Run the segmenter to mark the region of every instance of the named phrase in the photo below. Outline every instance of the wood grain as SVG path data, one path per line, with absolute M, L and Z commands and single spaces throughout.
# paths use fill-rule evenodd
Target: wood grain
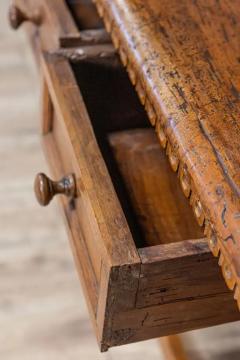
M 109 259 L 110 264 L 117 265 L 126 262 L 130 264 L 138 262 L 138 258 L 132 237 L 130 233 L 112 184 L 105 164 L 96 141 L 89 117 L 80 92 L 69 63 L 65 59 L 47 54 L 45 54 L 42 60 L 42 64 L 54 107 L 59 117 L 63 136 L 59 135 L 59 147 L 65 154 L 65 162 L 69 167 L 74 165 L 77 179 L 81 193 L 79 200 L 84 202 L 85 211 L 89 210 L 92 215 L 89 219 L 95 219 L 91 226 L 96 232 L 96 238 L 102 237 L 103 242 L 101 242 L 102 250 Z M 122 225 L 117 230 L 114 224 L 118 223 Z
M 95 298 L 96 303 L 89 302 L 90 311 L 101 350 L 106 351 L 109 347 L 132 342 L 222 323 L 240 319 L 231 295 L 227 290 L 219 275 L 219 270 L 207 247 L 206 241 L 195 240 L 172 244 L 167 244 L 165 249 L 160 246 L 140 250 L 138 257 L 136 248 L 104 162 L 94 134 L 88 114 L 71 67 L 65 59 L 45 53 L 42 60 L 42 65 L 55 113 L 52 130 L 49 135 L 57 152 L 56 164 L 60 163 L 65 173 L 74 173 L 76 177 L 78 199 L 72 203 L 63 203 L 66 219 L 70 230 L 73 235 L 72 242 L 74 253 L 83 241 L 87 252 L 79 252 L 76 261 L 80 274 L 83 274 L 83 283 L 87 293 L 86 299 Z M 164 296 L 160 295 L 160 303 L 153 295 L 152 286 L 159 287 L 161 283 L 170 290 Z M 205 259 L 208 272 L 203 277 L 202 264 Z M 90 290 L 93 286 L 92 279 L 96 279 L 96 287 L 92 295 Z M 166 284 L 163 278 L 165 273 L 171 281 Z M 146 325 L 142 326 L 143 319 L 150 314 Z M 149 265 L 145 258 L 145 252 L 149 257 Z M 53 156 L 52 167 L 56 167 Z M 180 244 L 178 249 L 172 245 Z M 144 281 L 150 286 L 145 288 Z M 90 267 L 93 275 L 89 276 Z M 219 310 L 225 308 L 224 314 Z M 163 255 L 155 257 L 155 253 Z M 168 315 L 163 319 L 163 313 Z M 87 258 L 91 265 L 86 263 Z M 82 271 L 85 266 L 85 275 Z M 139 256 L 142 262 L 140 266 Z M 192 286 L 196 282 L 197 286 Z
M 84 297 L 79 288 L 71 257 L 57 209 L 53 205 L 43 211 L 35 203 L 32 192 L 32 180 L 36 171 L 43 170 L 46 166 L 42 158 L 37 136 L 37 123 L 33 119 L 38 118 L 37 109 L 37 95 L 34 84 L 38 83 L 38 77 L 34 74 L 32 61 L 25 38 L 22 33 L 9 33 L 5 20 L 0 25 L 2 55 L 0 61 L 2 72 L 0 89 L 1 97 L 0 107 L 3 117 L 0 125 L 1 133 L 0 151 L 1 157 L 1 192 L 2 206 L 0 212 L 1 233 L 0 238 L 1 254 L 0 258 L 1 268 L 1 283 L 0 320 L 3 330 L 0 336 L 0 356 L 6 360 L 20 359 L 31 360 L 37 355 L 50 360 L 70 358 L 74 360 L 80 357 L 91 359 L 114 359 L 121 360 L 126 358 L 137 359 L 163 359 L 158 343 L 154 340 L 111 349 L 107 355 L 99 354 L 93 336 L 84 302 Z M 238 323 L 237 326 L 225 326 L 212 330 L 195 332 L 197 347 L 191 346 L 191 356 L 198 356 L 199 349 L 211 357 L 225 355 L 224 360 L 233 358 L 238 352 Z M 0 4 L 1 13 L 5 15 L 9 0 L 3 0 Z M 192 343 L 193 334 L 188 334 L 188 346 Z M 23 115 L 19 122 L 19 109 Z
M 217 256 L 220 248 L 223 260 L 221 263 L 224 277 L 230 289 L 240 285 L 240 252 L 239 217 L 240 204 L 239 195 L 240 182 L 239 171 L 239 147 L 240 129 L 237 119 L 239 115 L 239 84 L 240 64 L 238 56 L 239 48 L 238 34 L 240 21 L 239 22 L 238 0 L 216 2 L 212 0 L 206 3 L 202 0 L 196 2 L 182 1 L 158 1 L 154 0 L 120 1 L 95 0 L 99 13 L 104 18 L 106 29 L 111 33 L 114 45 L 118 49 L 122 62 L 127 68 L 131 80 L 139 94 L 140 100 L 145 106 L 151 122 L 166 140 L 160 142 L 166 147 L 170 163 L 175 171 L 184 166 L 188 174 L 191 192 L 190 202 L 200 224 L 204 223 L 209 240 L 216 236 L 216 243 L 209 246 Z M 240 291 L 236 290 L 235 295 L 237 299 Z
M 73 204 L 64 202 L 65 217 L 72 236 L 73 251 L 75 254 L 78 248 L 84 245 L 86 251 L 77 251 L 76 263 L 79 273 L 83 275 L 83 283 L 86 290 L 86 298 L 90 300 L 89 306 L 96 332 L 102 351 L 108 350 L 109 345 L 108 338 L 110 334 L 112 313 L 118 312 L 121 307 L 128 309 L 134 306 L 138 282 L 139 266 L 139 258 L 125 219 L 114 191 L 105 165 L 96 142 L 89 118 L 69 64 L 65 59 L 46 54 L 42 61 L 45 76 L 53 104 L 55 113 L 52 131 L 44 137 L 49 140 L 53 150 L 46 153 L 55 172 L 62 168 L 64 172 L 74 173 L 77 183 L 77 198 Z M 111 300 L 118 293 L 119 300 L 113 304 Z M 97 299 L 97 303 L 93 303 L 92 299 Z M 123 296 L 126 292 L 128 292 L 128 297 Z M 97 285 L 92 287 L 95 280 Z
M 6 360 L 31 360 L 35 358 L 53 360 L 77 359 L 81 358 L 98 360 L 107 359 L 123 359 L 123 351 L 116 350 L 107 356 L 100 354 L 93 333 L 83 294 L 81 290 L 60 213 L 55 203 L 43 211 L 36 203 L 33 192 L 33 182 L 34 176 L 38 170 L 48 171 L 42 152 L 39 136 L 39 77 L 36 71 L 30 47 L 23 30 L 16 32 L 10 31 L 7 21 L 7 11 L 10 0 L 1 0 L 0 5 L 1 20 L 0 25 L 0 46 L 1 50 L 0 63 L 1 82 L 0 87 L 0 106 L 2 117 L 0 123 L 0 169 L 1 173 L 0 186 L 1 207 L 0 212 L 0 268 L 0 322 L 1 326 L 0 339 L 0 358 Z M 145 346 L 154 360 L 160 358 L 158 345 L 153 341 Z M 141 346 L 130 349 L 125 348 L 125 354 L 138 360 L 143 350 Z
M 68 5 L 77 23 L 80 30 L 85 29 L 95 29 L 103 27 L 103 25 L 102 21 L 98 15 L 98 14 L 94 5 L 91 0 L 67 0 Z
M 122 177 L 128 191 L 131 200 L 147 246 L 180 241 L 193 238 L 199 238 L 203 237 L 203 233 L 197 223 L 189 205 L 181 190 L 180 186 L 175 175 L 171 169 L 164 152 L 159 147 L 157 137 L 152 129 L 136 129 L 132 130 L 119 132 L 109 135 L 109 140 Z
M 131 311 L 120 312 L 115 314 L 113 325 L 112 345 L 127 343 L 156 337 L 169 335 L 209 326 L 239 319 L 238 309 L 229 291 L 221 278 L 219 270 L 216 265 L 216 261 L 208 250 L 207 241 L 195 239 L 178 243 L 167 244 L 143 249 L 139 251 L 142 263 L 136 308 Z M 203 267 L 209 271 L 203 272 Z
M 109 347 L 155 337 L 240 319 L 231 295 L 227 290 L 219 275 L 219 270 L 207 247 L 206 240 L 186 241 L 141 249 L 138 254 L 116 195 L 106 166 L 100 153 L 87 111 L 70 65 L 65 59 L 48 54 L 44 54 L 42 61 L 45 76 L 54 110 L 54 118 L 51 132 L 44 136 L 47 148 L 51 145 L 47 155 L 52 168 L 58 177 L 67 173 L 74 173 L 77 181 L 77 199 L 73 202 L 67 202 L 65 197 L 61 199 L 66 219 L 77 267 L 82 278 L 87 300 L 101 350 L 106 351 Z M 160 302 L 158 291 L 162 284 L 167 288 L 164 298 L 160 292 Z M 147 313 L 150 317 L 145 326 L 141 325 Z M 209 272 L 204 274 L 202 269 L 203 260 Z M 168 314 L 164 324 L 161 320 L 163 313 Z M 170 282 L 165 283 L 165 273 Z M 218 310 L 225 307 L 224 313 Z M 157 287 L 156 291 L 150 287 Z

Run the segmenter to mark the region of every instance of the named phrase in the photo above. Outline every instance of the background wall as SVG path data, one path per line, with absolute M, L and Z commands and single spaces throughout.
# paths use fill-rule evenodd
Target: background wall
M 74 266 L 62 220 L 55 201 L 45 209 L 38 206 L 33 196 L 32 183 L 36 172 L 47 170 L 42 154 L 38 132 L 39 110 L 38 76 L 23 28 L 17 32 L 10 32 L 6 19 L 10 0 L 0 0 L 0 169 L 0 317 L 0 360 L 73 360 L 77 359 L 92 360 L 163 359 L 158 340 L 144 342 L 110 350 L 107 354 L 100 354 L 94 337 L 77 275 Z M 190 360 L 199 359 L 240 360 L 239 332 L 239 324 L 235 324 L 196 332 L 182 336 L 190 354 Z

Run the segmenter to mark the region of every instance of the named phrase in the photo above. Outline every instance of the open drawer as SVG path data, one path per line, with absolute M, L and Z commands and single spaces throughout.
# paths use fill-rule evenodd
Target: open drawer
M 45 53 L 42 58 L 44 85 L 43 121 L 42 126 L 44 147 L 54 181 L 73 173 L 76 187 L 71 197 L 59 196 L 70 237 L 73 252 L 100 347 L 102 351 L 114 346 L 238 320 L 240 316 L 236 305 L 221 276 L 217 261 L 211 254 L 206 241 L 201 235 L 201 228 L 196 225 L 192 216 L 177 188 L 167 163 L 156 145 L 155 134 L 148 127 L 148 121 L 123 68 L 117 63 L 97 63 L 87 60 L 73 65 L 63 57 Z M 43 183 L 40 192 L 46 190 Z

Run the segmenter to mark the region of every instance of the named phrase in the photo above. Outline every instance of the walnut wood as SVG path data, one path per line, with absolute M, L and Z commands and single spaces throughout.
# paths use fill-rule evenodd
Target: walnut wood
M 76 187 L 74 175 L 70 175 L 64 176 L 61 180 L 57 181 L 53 181 L 44 174 L 42 173 L 38 173 L 40 174 L 37 174 L 35 179 L 34 186 L 35 194 L 38 201 L 41 206 L 45 206 L 49 204 L 53 197 L 58 194 L 63 194 L 67 196 L 67 197 L 74 198 L 76 194 Z
M 116 55 L 116 51 L 112 45 L 110 44 L 99 44 L 101 45 L 85 46 L 70 48 L 61 48 L 55 51 L 54 54 L 65 57 L 67 59 L 74 63 L 83 62 L 81 61 L 96 62 L 106 62 L 110 64 L 115 64 L 115 66 L 119 66 L 119 61 L 117 56 Z
M 239 319 L 239 314 L 234 301 L 222 279 L 216 261 L 209 251 L 206 239 L 196 239 L 161 245 L 140 249 L 138 255 L 119 203 L 94 135 L 89 117 L 71 68 L 65 59 L 46 54 L 42 62 L 44 73 L 53 107 L 53 117 L 51 131 L 44 136 L 45 151 L 55 177 L 70 172 L 76 173 L 77 187 L 81 195 L 76 200 L 73 207 L 63 196 L 60 200 L 63 206 L 64 214 L 71 237 L 71 243 L 76 263 L 83 285 L 97 337 L 102 351 L 106 351 L 109 347 L 132 342 L 218 324 Z
M 77 185 L 81 194 L 76 200 L 73 210 L 62 198 L 67 225 L 71 233 L 73 251 L 77 260 L 77 267 L 85 289 L 90 311 L 101 349 L 106 349 L 107 345 L 104 341 L 109 328 L 106 323 L 111 320 L 111 310 L 107 304 L 110 300 L 109 295 L 109 277 L 111 272 L 114 280 L 117 275 L 123 286 L 118 291 L 123 292 L 128 289 L 128 296 L 123 303 L 126 309 L 132 308 L 135 301 L 138 282 L 139 265 L 139 257 L 126 221 L 115 192 L 94 135 L 92 127 L 82 98 L 70 67 L 67 61 L 61 58 L 52 56 L 46 54 L 42 62 L 44 74 L 52 101 L 55 115 L 51 132 L 44 136 L 44 144 L 53 173 L 59 176 L 64 172 L 75 172 Z M 116 281 L 114 287 L 119 288 Z M 97 298 L 97 304 L 93 301 Z M 126 264 L 122 268 L 121 264 Z M 82 253 L 79 249 L 83 249 Z
M 130 311 L 121 311 L 115 312 L 112 322 L 112 331 L 111 346 L 158 337 L 165 336 L 223 323 L 240 319 L 240 314 L 230 292 L 225 285 L 217 264 L 217 260 L 213 258 L 208 248 L 206 239 L 195 239 L 180 242 L 144 248 L 139 250 L 140 257 L 142 262 L 135 308 Z
M 81 46 L 103 44 L 111 43 L 111 39 L 109 35 L 106 31 L 105 29 L 95 29 L 93 30 L 82 30 L 79 34 L 78 36 L 73 36 L 70 34 L 64 37 L 63 35 L 60 39 L 60 47 L 67 48 L 77 47 Z
M 128 228 L 126 220 L 123 214 L 108 172 L 107 168 L 96 140 L 91 122 L 70 65 L 65 59 L 44 52 L 42 60 L 42 65 L 49 91 L 54 107 L 58 111 L 59 125 L 58 141 L 61 148 L 62 158 L 63 163 L 70 168 L 74 167 L 77 179 L 82 173 L 81 182 L 81 196 L 77 202 L 85 202 L 86 209 L 94 208 L 94 214 L 91 210 L 89 214 L 90 220 L 95 213 L 99 216 L 92 222 L 98 221 L 93 227 L 99 227 L 102 242 L 106 251 L 112 262 L 116 261 L 117 265 L 122 260 L 127 258 L 129 262 L 136 262 L 138 258 L 132 237 Z M 114 224 L 117 220 L 121 223 L 121 227 L 117 230 Z M 127 244 L 124 253 L 122 243 L 126 241 Z M 106 228 L 107 234 L 102 230 Z M 116 237 L 112 235 L 117 231 Z M 101 203 L 95 200 L 101 199 Z M 83 189 L 86 196 L 83 196 Z M 114 211 L 110 210 L 111 206 Z M 104 222 L 101 221 L 103 216 Z
M 127 189 L 141 227 L 146 244 L 150 246 L 165 243 L 203 237 L 203 233 L 201 229 L 198 225 L 187 200 L 183 194 L 180 185 L 167 160 L 164 151 L 160 149 L 157 137 L 153 129 L 137 129 L 114 133 L 109 136 L 109 140 L 121 174 Z
M 210 243 L 213 236 L 217 239 L 216 244 L 209 246 L 217 257 L 221 251 L 223 275 L 230 289 L 235 289 L 235 297 L 238 298 L 240 283 L 240 235 L 239 231 L 240 197 L 240 174 L 239 170 L 240 132 L 239 120 L 240 112 L 240 90 L 239 85 L 240 75 L 239 47 L 240 17 L 238 0 L 207 1 L 201 0 L 196 1 L 120 0 L 109 1 L 95 0 L 99 13 L 103 17 L 106 28 L 111 34 L 115 45 L 143 104 L 146 108 L 151 123 L 160 134 L 160 143 L 165 147 L 173 170 L 186 169 L 189 180 L 185 192 L 190 198 L 190 202 L 199 223 L 207 226 L 205 231 Z
M 96 315 L 99 293 L 99 282 L 96 277 L 91 257 L 89 253 L 88 245 L 81 227 L 80 219 L 77 212 L 73 210 L 68 199 L 64 196 L 58 197 L 58 198 L 68 234 L 75 263 L 81 282 L 88 307 L 90 316 L 97 336 L 98 336 L 95 317 Z M 62 160 L 63 156 L 58 147 L 51 131 L 43 137 L 44 151 L 49 165 L 50 165 L 52 178 L 61 178 L 69 169 Z M 52 113 L 52 121 L 55 125 L 55 121 L 59 120 L 57 114 Z
M 102 21 L 98 15 L 95 7 L 92 1 L 90 0 L 66 0 L 67 3 L 80 30 L 85 29 L 95 29 L 103 27 L 103 25 Z
M 30 22 L 35 25 L 39 26 L 41 23 L 41 16 L 39 11 L 37 10 L 36 10 L 32 13 L 28 13 L 22 10 L 18 7 L 14 5 L 11 5 L 9 9 L 9 22 L 12 28 L 16 30 L 17 29 L 24 23 L 26 22 Z

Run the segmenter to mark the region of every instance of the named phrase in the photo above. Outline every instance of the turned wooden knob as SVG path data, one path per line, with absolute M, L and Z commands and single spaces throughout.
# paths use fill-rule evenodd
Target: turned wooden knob
M 59 181 L 53 181 L 50 179 L 44 174 L 42 173 L 38 173 L 35 179 L 34 186 L 35 194 L 38 201 L 41 206 L 45 206 L 49 204 L 53 197 L 58 194 L 63 194 L 67 196 L 72 198 L 75 197 L 76 193 L 76 184 L 74 175 L 72 174 L 65 176 Z
M 36 25 L 40 25 L 41 21 L 40 13 L 37 11 L 31 14 L 28 14 L 22 10 L 18 7 L 14 5 L 11 5 L 9 11 L 9 20 L 10 26 L 14 29 L 18 29 L 24 22 L 29 21 Z

